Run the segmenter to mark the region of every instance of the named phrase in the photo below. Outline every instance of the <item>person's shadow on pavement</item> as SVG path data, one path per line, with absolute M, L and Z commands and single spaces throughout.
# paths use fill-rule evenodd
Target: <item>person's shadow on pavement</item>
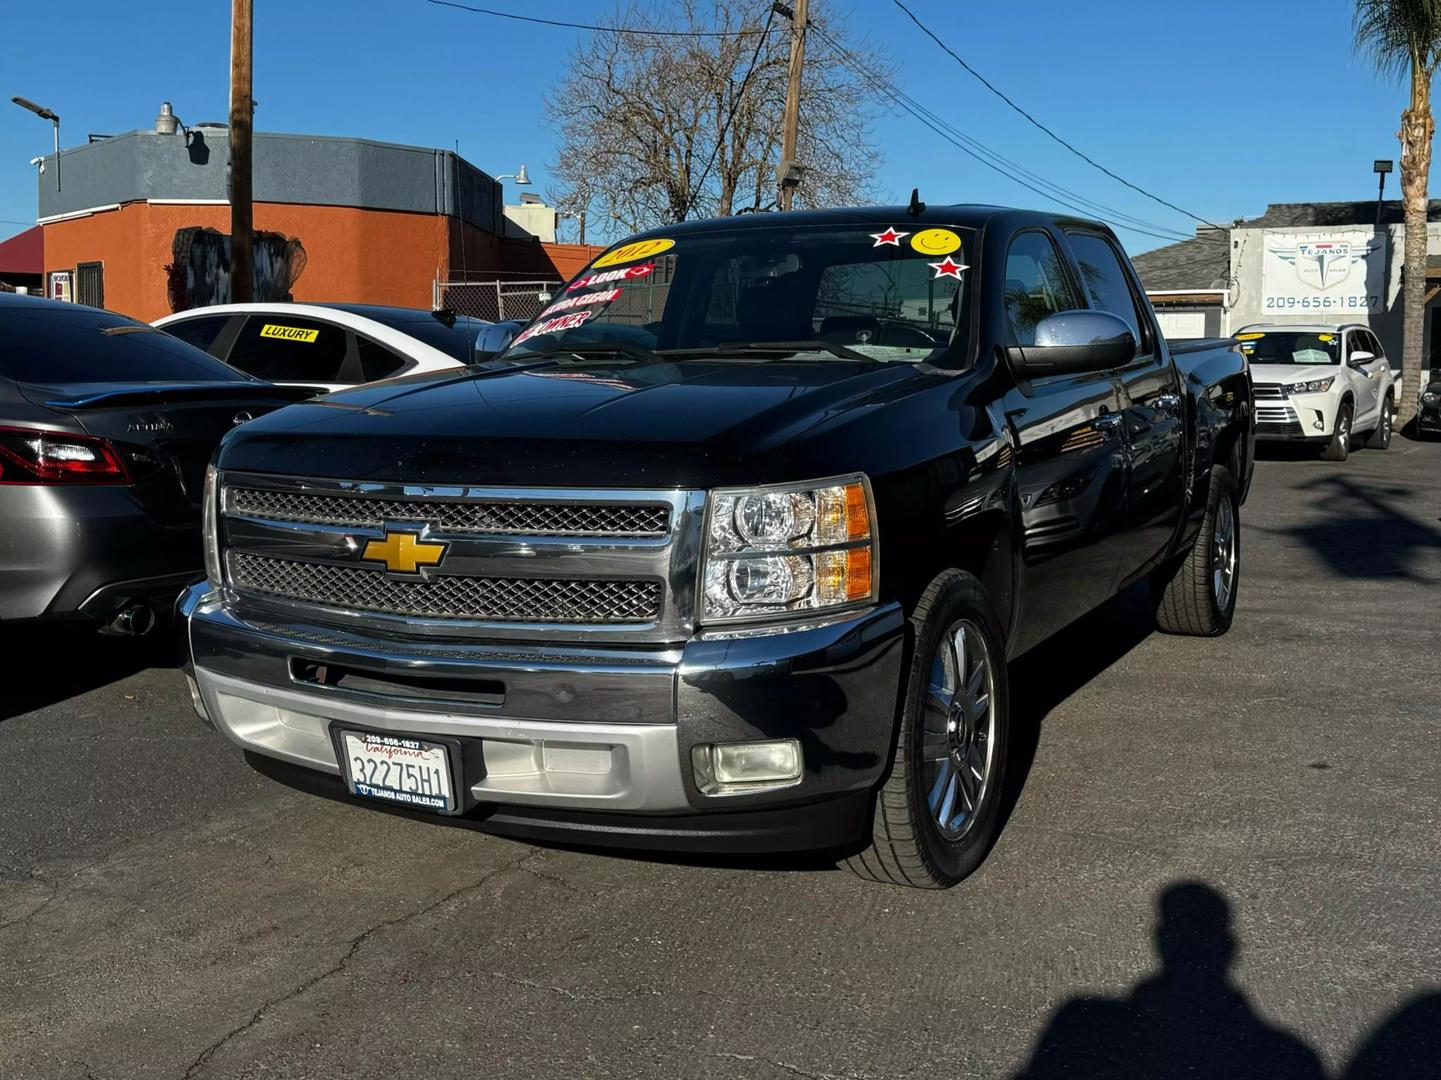
M 1376 1029 L 1365 1041 L 1344 1074 L 1344 1080 L 1437 1080 L 1441 1075 L 1441 993 L 1419 994 Z
M 1016 1080 L 1093 1077 L 1162 1080 L 1173 1078 L 1232 1080 L 1242 1077 L 1319 1080 L 1325 1075 L 1318 1055 L 1305 1043 L 1262 1020 L 1227 976 L 1237 947 L 1230 925 L 1230 906 L 1222 895 L 1204 884 L 1189 882 L 1170 886 L 1159 896 L 1155 944 L 1163 967 L 1160 973 L 1138 984 L 1127 999 L 1076 998 L 1062 1006 L 1038 1040 L 1031 1059 Z

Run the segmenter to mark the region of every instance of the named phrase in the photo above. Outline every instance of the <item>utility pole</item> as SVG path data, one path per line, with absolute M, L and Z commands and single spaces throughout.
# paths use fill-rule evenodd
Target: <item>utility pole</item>
M 794 10 L 790 11 L 781 3 L 773 6 L 780 13 L 790 15 L 792 22 L 792 37 L 790 49 L 787 96 L 783 124 L 783 135 L 779 181 L 779 208 L 784 211 L 791 210 L 795 189 L 800 184 L 801 167 L 796 160 L 802 74 L 804 59 L 805 34 L 808 26 L 808 0 L 795 0 Z
M 231 208 L 231 252 L 230 281 L 232 302 L 243 303 L 253 300 L 254 269 L 253 252 L 252 162 L 253 101 L 253 39 L 252 0 L 232 0 L 231 70 L 230 79 L 229 199 Z

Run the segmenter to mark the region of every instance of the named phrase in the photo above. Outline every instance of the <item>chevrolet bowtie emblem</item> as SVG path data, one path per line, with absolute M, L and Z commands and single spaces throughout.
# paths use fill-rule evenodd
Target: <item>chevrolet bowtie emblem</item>
M 447 545 L 443 543 L 421 541 L 414 532 L 387 532 L 383 540 L 370 540 L 362 551 L 362 560 L 383 562 L 389 572 L 396 573 L 417 574 L 421 567 L 437 566 L 444 556 Z

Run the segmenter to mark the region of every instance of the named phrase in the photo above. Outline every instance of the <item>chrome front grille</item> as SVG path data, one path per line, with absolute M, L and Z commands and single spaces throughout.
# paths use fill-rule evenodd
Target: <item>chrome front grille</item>
M 1286 400 L 1288 396 L 1284 387 L 1278 384 L 1254 384 L 1253 389 L 1253 395 L 1256 401 L 1269 400 Z
M 1298 417 L 1294 407 L 1289 405 L 1275 406 L 1258 405 L 1255 410 L 1256 422 L 1260 424 L 1289 424 L 1298 422 Z
M 660 615 L 661 583 L 641 580 L 500 578 L 442 575 L 419 581 L 397 580 L 380 571 L 354 566 L 341 566 L 258 556 L 236 551 L 229 558 L 230 581 L 236 589 L 341 608 L 431 619 L 459 619 L 495 622 L 547 622 L 561 624 L 648 623 Z
M 704 506 L 703 491 L 474 487 L 304 479 L 227 471 L 221 475 L 220 528 L 227 588 L 233 601 L 260 617 L 343 627 L 349 632 L 467 640 L 572 640 L 580 627 L 588 642 L 651 643 L 684 641 L 694 630 L 694 594 Z M 424 551 L 424 560 L 406 563 L 406 552 Z
M 238 487 L 229 489 L 228 506 L 232 513 L 274 520 L 345 527 L 379 527 L 388 522 L 426 522 L 440 531 L 492 535 L 659 537 L 668 533 L 670 506 L 651 503 L 588 503 L 533 501 L 435 501 L 347 496 L 334 496 L 259 488 Z

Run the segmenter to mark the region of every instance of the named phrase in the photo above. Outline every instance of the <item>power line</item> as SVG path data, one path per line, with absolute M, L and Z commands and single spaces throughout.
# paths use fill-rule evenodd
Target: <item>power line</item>
M 729 112 L 720 128 L 709 159 L 699 178 L 691 187 L 683 215 L 682 220 L 688 217 L 714 163 L 729 128 L 737 112 L 756 67 L 762 50 L 766 42 L 775 13 L 775 6 L 770 7 L 764 27 L 759 36 L 748 67 L 732 100 Z
M 763 31 L 739 29 L 734 31 L 688 31 L 606 26 L 548 19 L 469 5 L 450 0 L 426 0 L 433 4 L 469 12 L 534 24 L 603 33 L 673 38 L 727 38 L 770 33 L 769 29 Z
M 1114 210 L 1060 186 L 1008 159 L 944 120 L 892 83 L 872 71 L 823 31 L 813 25 L 812 29 L 839 56 L 843 64 L 876 92 L 885 97 L 958 149 L 1014 182 L 1047 199 L 1089 217 L 1097 217 L 1113 226 L 1171 242 L 1196 239 L 1193 235 L 1173 230 L 1166 226 Z M 1032 179 L 1034 183 L 1015 174 L 998 162 L 1002 162 Z
M 985 87 L 1033 125 L 1071 152 L 1106 175 L 1158 203 L 1206 225 L 1219 229 L 1218 225 L 1155 194 L 1121 176 L 1084 153 L 1019 105 L 972 67 L 928 27 L 900 0 L 892 0 L 921 30 Z

